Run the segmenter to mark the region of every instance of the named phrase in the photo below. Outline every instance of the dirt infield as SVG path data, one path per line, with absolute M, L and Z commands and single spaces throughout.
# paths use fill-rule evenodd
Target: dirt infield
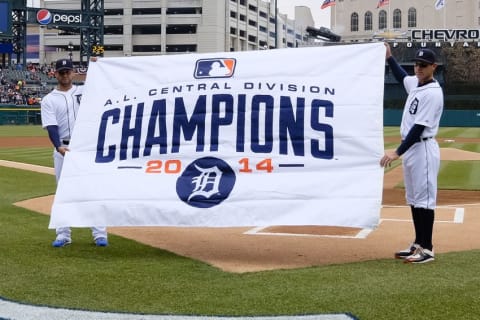
M 394 251 L 404 247 L 412 240 L 413 232 L 409 208 L 405 207 L 404 190 L 394 188 L 402 179 L 401 167 L 385 173 L 380 225 L 374 230 L 313 226 L 296 227 L 274 226 L 262 229 L 253 227 L 247 228 L 193 228 L 149 227 L 109 228 L 109 233 L 118 235 L 202 261 L 229 272 L 248 272 L 277 269 L 283 269 L 370 260 L 374 259 L 391 258 Z M 452 191 L 440 190 L 438 198 L 439 207 L 436 211 L 436 222 L 434 228 L 434 241 L 436 253 L 467 250 L 480 248 L 480 239 L 477 235 L 480 224 L 480 192 Z M 49 214 L 53 196 L 49 196 L 20 202 L 15 204 L 43 214 Z M 441 149 L 442 160 L 480 160 L 480 154 L 453 149 Z M 0 146 L 27 146 L 48 145 L 48 139 L 44 138 L 34 142 L 31 138 L 9 138 L 8 143 L 0 137 Z M 15 166 L 14 164 L 0 160 L 0 166 Z M 29 167 L 20 166 L 21 170 Z

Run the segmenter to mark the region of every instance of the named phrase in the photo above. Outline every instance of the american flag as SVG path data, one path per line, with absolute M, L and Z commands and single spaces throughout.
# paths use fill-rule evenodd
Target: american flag
M 379 0 L 377 5 L 377 9 L 381 7 L 389 4 L 389 0 Z
M 435 8 L 436 10 L 440 10 L 444 8 L 446 0 L 436 0 L 435 4 Z
M 324 0 L 323 4 L 321 5 L 321 9 L 324 9 L 330 6 L 332 6 L 336 4 L 335 2 L 337 1 L 334 0 Z

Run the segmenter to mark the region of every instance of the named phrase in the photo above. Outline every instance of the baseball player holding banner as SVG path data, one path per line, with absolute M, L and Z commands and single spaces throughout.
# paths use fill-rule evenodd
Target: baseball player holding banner
M 443 92 L 438 82 L 434 79 L 433 75 L 437 66 L 435 54 L 431 49 L 419 49 L 415 55 L 415 76 L 408 76 L 406 72 L 392 56 L 390 46 L 386 42 L 386 59 L 396 79 L 403 84 L 408 94 L 403 113 L 400 130 L 402 141 L 399 147 L 393 151 L 386 152 L 379 162 L 382 167 L 390 166 L 391 162 L 403 155 L 403 171 L 406 196 L 406 200 L 411 208 L 415 233 L 415 238 L 412 244 L 406 249 L 395 253 L 395 257 L 410 263 L 426 263 L 434 260 L 432 237 L 434 221 L 434 211 L 436 207 L 437 187 L 437 180 L 440 164 L 440 153 L 439 146 L 435 138 L 439 128 L 439 124 L 443 109 Z
M 49 138 L 55 149 L 53 154 L 56 179 L 58 184 L 61 174 L 65 153 L 69 151 L 68 147 L 80 104 L 80 100 L 82 95 L 83 86 L 77 86 L 72 83 L 74 74 L 72 61 L 67 59 L 61 59 L 56 62 L 55 76 L 58 82 L 57 88 L 43 98 L 41 104 L 41 111 L 42 127 L 48 131 Z M 56 228 L 56 239 L 52 242 L 53 247 L 62 247 L 71 243 L 71 229 L 67 227 Z M 106 227 L 92 227 L 92 233 L 96 246 L 108 246 L 107 235 Z

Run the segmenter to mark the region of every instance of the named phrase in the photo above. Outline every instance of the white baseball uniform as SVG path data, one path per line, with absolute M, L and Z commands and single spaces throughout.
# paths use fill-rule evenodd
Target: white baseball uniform
M 58 131 L 61 143 L 64 147 L 70 140 L 74 127 L 79 108 L 83 90 L 83 86 L 77 86 L 73 85 L 68 91 L 60 91 L 55 89 L 43 98 L 41 102 L 41 110 L 42 128 L 53 125 L 58 126 Z M 55 174 L 58 183 L 60 178 L 64 160 L 64 156 L 55 150 L 53 154 Z M 57 239 L 67 239 L 71 240 L 71 231 L 69 227 L 56 229 Z M 107 238 L 106 227 L 92 227 L 92 234 L 94 239 L 101 238 Z
M 406 199 L 408 204 L 418 208 L 435 209 L 436 205 L 437 189 L 437 180 L 440 164 L 440 152 L 438 144 L 435 138 L 439 128 L 439 124 L 443 109 L 443 93 L 442 89 L 437 81 L 431 82 L 422 86 L 418 87 L 418 78 L 415 76 L 408 76 L 404 78 L 403 83 L 408 95 L 404 108 L 400 130 L 403 141 L 412 127 L 416 124 L 425 126 L 420 141 L 411 146 L 403 155 L 404 179 L 406 194 Z

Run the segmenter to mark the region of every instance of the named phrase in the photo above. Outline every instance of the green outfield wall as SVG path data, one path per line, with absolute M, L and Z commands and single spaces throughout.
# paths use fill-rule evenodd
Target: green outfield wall
M 440 123 L 440 127 L 480 127 L 480 109 L 478 110 L 444 110 L 442 116 Z M 384 126 L 400 126 L 401 120 L 403 110 L 397 109 L 384 109 Z
M 0 125 L 29 125 L 27 124 L 36 125 L 41 125 L 40 107 L 30 107 L 11 105 L 6 106 L 0 106 Z

